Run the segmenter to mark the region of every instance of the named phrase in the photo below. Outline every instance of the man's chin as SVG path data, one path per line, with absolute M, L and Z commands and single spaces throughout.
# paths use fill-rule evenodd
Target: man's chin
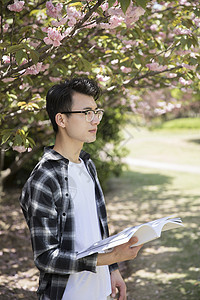
M 91 143 L 96 141 L 96 136 L 92 138 L 91 138 L 86 141 L 86 143 Z

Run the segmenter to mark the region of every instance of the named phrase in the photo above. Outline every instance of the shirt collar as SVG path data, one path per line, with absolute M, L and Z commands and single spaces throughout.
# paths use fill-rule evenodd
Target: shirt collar
M 43 159 L 46 160 L 60 160 L 64 161 L 68 163 L 69 161 L 69 160 L 57 152 L 52 148 L 55 146 L 49 146 L 44 148 L 44 154 Z M 86 161 L 90 158 L 90 154 L 82 150 L 81 150 L 80 154 L 80 158 L 84 161 Z

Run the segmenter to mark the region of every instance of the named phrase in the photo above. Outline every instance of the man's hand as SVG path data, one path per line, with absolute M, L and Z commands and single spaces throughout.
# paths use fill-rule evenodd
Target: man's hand
M 126 300 L 126 286 L 124 281 L 120 274 L 119 270 L 114 270 L 116 271 L 111 272 L 111 280 L 112 294 L 112 298 L 115 298 L 116 296 L 116 288 L 119 292 L 119 300 Z
M 120 262 L 133 259 L 137 257 L 138 252 L 142 246 L 143 245 L 138 246 L 134 246 L 134 244 L 138 241 L 137 237 L 132 237 L 128 242 L 121 245 L 115 247 L 112 252 L 106 253 L 99 253 L 97 257 L 97 264 L 98 266 L 105 265 L 110 265 L 117 262 Z

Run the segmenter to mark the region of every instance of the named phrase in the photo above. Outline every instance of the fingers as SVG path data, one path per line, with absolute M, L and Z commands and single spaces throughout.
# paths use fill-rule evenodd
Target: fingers
M 124 285 L 125 286 L 121 286 L 119 290 L 119 300 L 126 300 L 126 286 Z
M 115 298 L 116 294 L 116 287 L 114 286 L 112 286 L 112 296 L 111 294 L 112 298 Z
M 134 237 L 131 237 L 128 243 L 129 245 L 130 243 L 130 247 L 131 246 L 137 243 L 138 242 L 138 238 L 136 236 L 132 236 Z

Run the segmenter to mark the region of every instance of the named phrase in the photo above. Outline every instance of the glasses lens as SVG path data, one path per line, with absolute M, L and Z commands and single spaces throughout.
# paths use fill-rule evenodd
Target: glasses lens
M 93 120 L 95 116 L 95 114 L 96 114 L 100 122 L 103 116 L 103 112 L 105 111 L 101 110 L 98 110 L 94 112 L 93 110 L 90 110 L 86 112 L 86 121 L 89 122 L 93 121 Z
M 91 111 L 87 111 L 86 116 L 86 118 L 87 122 L 91 122 L 94 118 L 94 111 L 90 110 Z
M 101 120 L 103 116 L 103 112 L 104 111 L 101 110 L 97 111 L 98 118 L 101 122 Z

